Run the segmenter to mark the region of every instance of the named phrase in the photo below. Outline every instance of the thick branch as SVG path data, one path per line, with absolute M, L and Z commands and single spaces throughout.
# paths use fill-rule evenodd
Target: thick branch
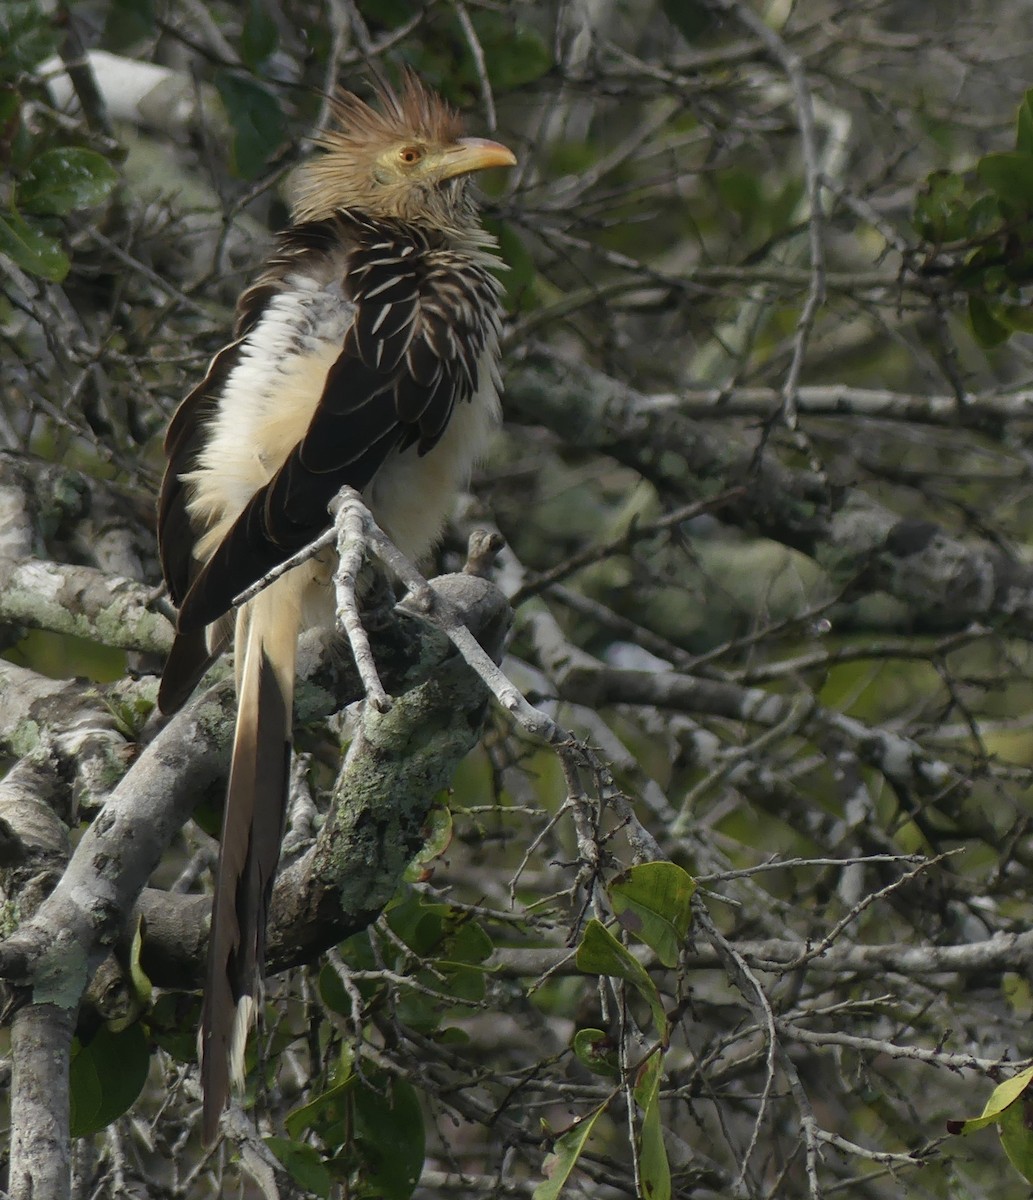
M 456 654 L 431 674 L 424 683 L 398 697 L 387 714 L 367 705 L 333 794 L 331 813 L 313 851 L 279 879 L 274 897 L 274 914 L 268 959 L 273 969 L 295 962 L 373 921 L 396 890 L 402 873 L 424 840 L 426 819 L 436 796 L 446 788 L 458 763 L 477 744 L 488 705 L 489 691 L 472 669 Z M 482 639 L 486 630 L 495 636 L 484 648 L 496 659 L 501 655 L 505 624 L 499 619 L 508 609 L 502 596 L 488 581 L 462 576 L 464 591 L 480 593 L 478 619 L 471 623 Z
M 29 1200 L 40 1196 L 62 1200 L 69 1191 L 69 1069 L 75 1004 L 30 1003 L 15 1012 L 11 1032 L 12 1063 L 9 1193 L 13 1200 Z M 42 751 L 19 761 L 0 784 L 0 824 L 3 836 L 2 884 L 4 901 L 3 928 L 34 913 L 52 889 L 68 859 L 70 847 L 66 827 L 57 814 L 68 787 L 59 768 L 59 757 Z M 15 1004 L 14 994 L 5 987 L 5 1000 Z
M 131 580 L 114 576 L 88 566 L 43 561 L 35 559 L 20 564 L 5 572 L 0 580 L 0 625 L 28 626 L 73 635 L 107 646 L 166 654 L 172 642 L 172 626 L 169 618 L 153 610 L 154 592 Z
M 927 395 L 830 383 L 800 387 L 797 391 L 797 409 L 800 414 L 930 425 L 951 428 L 991 428 L 1012 421 L 1033 420 L 1033 391 L 976 393 L 966 396 L 962 405 L 954 395 L 940 394 Z M 690 388 L 674 393 L 650 395 L 650 403 L 659 408 L 666 407 L 694 419 L 768 418 L 777 410 L 781 399 L 777 388 L 753 386 L 725 388 Z
M 116 787 L 103 810 L 83 836 L 60 883 L 32 917 L 0 946 L 0 976 L 32 987 L 34 1002 L 74 1005 L 164 851 L 203 794 L 218 783 L 224 773 L 226 732 L 233 718 L 232 687 L 222 683 L 198 698 L 158 735 Z
M 267 966 L 273 972 L 304 961 L 371 922 L 397 887 L 399 876 L 423 841 L 425 818 L 436 795 L 445 788 L 457 764 L 478 739 L 488 699 L 487 691 L 440 633 L 416 620 L 397 621 L 410 638 L 407 674 L 383 652 L 385 630 L 372 635 L 379 671 L 397 699 L 389 714 L 366 708 L 334 792 L 332 812 L 312 850 L 281 873 L 275 888 L 269 931 Z M 150 889 L 141 897 L 140 909 L 147 922 L 143 966 L 155 984 L 179 987 L 202 977 L 210 899 L 205 896 L 178 896 Z M 492 584 L 471 575 L 435 579 L 431 586 L 461 610 L 464 620 L 493 656 L 500 653 L 509 608 Z M 361 693 L 349 661 L 352 698 Z
M 894 785 L 926 794 L 938 792 L 957 778 L 951 765 L 929 755 L 914 741 L 883 728 L 869 726 L 854 718 L 820 706 L 808 695 L 785 695 L 676 672 L 621 669 L 581 662 L 555 676 L 562 697 L 592 707 L 608 704 L 642 704 L 708 716 L 718 716 L 771 728 L 787 723 L 805 730 L 819 730 L 847 743 L 861 761 L 880 770 Z
M 15 1129 L 11 1183 L 17 1200 L 43 1194 L 60 1198 L 68 1194 L 68 1059 L 74 1019 L 84 987 L 105 956 L 170 841 L 204 793 L 222 787 L 234 707 L 233 689 L 228 681 L 213 686 L 167 724 L 124 777 L 81 840 L 61 880 L 32 916 L 0 945 L 0 977 L 26 990 L 29 1001 L 15 1016 Z M 445 787 L 457 763 L 477 740 L 487 707 L 488 691 L 439 633 L 400 616 L 392 625 L 395 654 L 385 654 L 385 670 L 398 681 L 399 700 L 387 715 L 368 706 L 335 792 L 334 811 L 313 851 L 281 879 L 274 904 L 271 958 L 274 967 L 326 946 L 373 919 L 396 888 L 400 874 L 419 845 L 424 821 L 436 794 Z M 182 986 L 199 973 L 209 901 L 191 896 L 178 907 L 167 894 L 151 893 L 141 908 L 149 923 L 143 964 L 155 980 Z M 491 653 L 500 656 L 508 609 L 503 595 L 485 580 L 464 574 L 437 581 L 453 604 L 462 603 L 474 628 L 492 632 Z M 326 710 L 340 708 L 337 686 L 323 690 Z M 311 644 L 298 656 L 302 669 L 313 663 Z M 183 941 L 170 947 L 161 936 L 172 931 Z M 420 685 L 405 687 L 414 670 L 424 677 Z
M 98 687 L 79 680 L 54 680 L 0 659 L 0 753 L 12 756 L 52 757 L 54 770 L 75 795 L 78 806 L 89 812 L 98 807 L 125 772 L 130 760 L 129 743 L 153 708 L 155 685 L 125 679 L 106 687 Z
M 841 942 L 826 948 L 821 955 L 807 961 L 808 971 L 837 976 L 879 977 L 890 973 L 911 979 L 955 974 L 980 976 L 988 972 L 1027 972 L 1033 962 L 1033 932 L 997 933 L 984 940 L 954 945 L 909 945 L 899 942 L 872 944 Z M 499 949 L 488 959 L 488 968 L 502 975 L 518 979 L 550 974 L 574 975 L 579 972 L 569 948 L 544 949 Z M 778 974 L 794 970 L 814 947 L 806 941 L 773 938 L 764 940 L 736 940 L 735 949 L 752 969 Z M 723 969 L 723 960 L 712 946 L 694 945 L 685 951 L 682 961 L 686 969 Z M 647 951 L 636 951 L 637 956 L 648 965 L 655 965 Z
M 65 1200 L 70 1194 L 69 1065 L 75 1008 L 46 1003 L 29 1005 L 15 1015 L 12 1026 L 11 1044 L 13 1067 L 11 1100 L 12 1118 L 9 1194 L 11 1200 Z
M 905 519 L 858 490 L 827 488 L 816 473 L 783 467 L 770 453 L 757 457 L 754 448 L 721 432 L 717 435 L 671 406 L 669 397 L 652 398 L 582 364 L 534 351 L 508 376 L 507 410 L 521 420 L 544 424 L 573 445 L 602 451 L 635 470 L 662 491 L 686 503 L 708 497 L 718 490 L 734 489 L 721 509 L 721 518 L 805 553 L 819 562 L 835 585 L 888 593 L 907 606 L 909 619 L 915 628 L 956 629 L 1004 618 L 1033 619 L 1033 569 L 990 543 L 961 539 L 933 523 Z

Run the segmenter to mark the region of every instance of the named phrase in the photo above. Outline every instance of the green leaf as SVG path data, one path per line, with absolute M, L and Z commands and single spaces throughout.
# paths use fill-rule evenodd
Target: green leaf
M 142 966 L 141 959 L 143 940 L 143 917 L 139 916 L 136 920 L 130 950 L 130 975 L 136 1000 L 144 1007 L 149 1003 L 153 992 L 153 986 Z
M 670 1167 L 663 1139 L 659 1102 L 659 1092 L 663 1074 L 663 1056 L 657 1052 L 646 1061 L 635 1089 L 635 1099 L 644 1112 L 639 1137 L 639 1151 L 642 1194 L 647 1200 L 669 1200 L 672 1194 Z
M 307 1191 L 321 1197 L 329 1197 L 333 1181 L 330 1173 L 324 1165 L 317 1150 L 310 1145 L 278 1137 L 269 1136 L 264 1138 L 265 1144 L 280 1161 L 297 1184 Z
M 979 178 L 997 194 L 1000 199 L 1024 209 L 1033 208 L 1033 155 L 1016 152 L 1004 152 L 985 155 L 977 164 L 976 169 Z
M 143 919 L 141 915 L 136 921 L 129 951 L 128 974 L 132 987 L 131 1002 L 125 1015 L 109 1021 L 109 1028 L 114 1032 L 119 1032 L 136 1022 L 150 1003 L 153 991 L 153 987 L 149 978 L 143 969 L 140 961 L 143 939 Z
M 968 229 L 970 204 L 965 181 L 960 175 L 942 170 L 929 174 L 922 191 L 916 199 L 913 221 L 917 232 L 926 240 L 933 243 L 951 242 L 965 237 Z
M 404 1025 L 414 1032 L 426 1036 L 432 1035 L 440 1025 L 444 1015 L 445 1003 L 419 990 L 414 988 L 403 990 L 399 996 L 396 1005 L 397 1018 Z M 442 992 L 446 990 L 439 979 L 424 979 L 422 981 Z
M 109 0 L 105 24 L 103 43 L 106 49 L 117 51 L 125 50 L 135 46 L 139 42 L 152 36 L 156 26 L 153 0 Z
M 692 918 L 691 901 L 696 888 L 695 880 L 676 864 L 658 861 L 640 864 L 631 868 L 612 882 L 608 889 L 615 913 L 622 927 L 648 945 L 666 967 L 673 968 L 677 965 L 679 951 L 684 944 Z
M 1033 89 L 1026 92 L 1023 101 L 1018 109 L 1016 125 L 1016 150 L 1027 155 L 1033 155 Z
M 470 1035 L 466 1030 L 456 1026 L 448 1026 L 436 1031 L 434 1038 L 435 1042 L 442 1045 L 468 1046 L 471 1041 Z
M 76 147 L 57 147 L 43 152 L 31 161 L 18 183 L 16 192 L 17 202 L 22 211 L 38 215 L 64 216 L 73 211 L 104 202 L 118 181 L 119 174 L 102 155 L 92 150 Z
M 377 0 L 375 7 L 376 20 L 378 21 L 380 28 L 385 29 L 402 25 L 413 16 L 412 0 Z
M 98 1120 L 103 1101 L 103 1090 L 94 1055 L 83 1051 L 82 1047 L 74 1040 L 69 1075 L 70 1107 L 70 1129 L 72 1136 L 84 1136 L 103 1127 L 105 1122 Z
M 998 1085 L 987 1100 L 982 1113 L 978 1118 L 947 1121 L 948 1132 L 957 1135 L 966 1135 L 999 1120 L 1004 1111 L 1021 1097 L 1033 1081 L 1033 1066 Z
M 538 33 L 529 25 L 501 14 L 476 8 L 471 17 L 485 53 L 492 66 L 492 79 L 494 87 L 502 92 L 515 89 L 539 79 L 552 67 L 552 55 L 548 46 Z M 467 62 L 467 70 L 473 71 L 473 62 Z
M 710 28 L 714 19 L 712 11 L 704 4 L 696 3 L 692 0 L 662 0 L 662 8 L 668 19 L 690 43 Z
M 71 1132 L 73 1137 L 83 1137 L 100 1130 L 126 1112 L 139 1096 L 146 1080 L 150 1064 L 148 1045 L 141 1025 L 137 1023 L 117 1034 L 103 1025 L 90 1041 L 73 1049 L 70 1071 L 70 1106 Z
M 572 1044 L 575 1055 L 581 1063 L 594 1073 L 611 1078 L 618 1078 L 620 1074 L 619 1057 L 612 1038 L 602 1030 L 587 1028 L 576 1031 Z
M 446 804 L 435 803 L 431 809 L 424 826 L 425 837 L 420 850 L 407 867 L 403 877 L 406 882 L 416 882 L 424 880 L 429 874 L 430 864 L 445 853 L 452 840 L 453 834 L 453 823 L 451 811 Z
M 0 254 L 6 254 L 23 270 L 53 282 L 61 282 L 66 276 L 70 267 L 70 261 L 58 240 L 26 221 L 15 210 L 9 210 L 5 213 L 0 213 Z
M 470 964 L 482 963 L 495 949 L 489 935 L 466 914 L 446 904 L 429 904 L 414 894 L 389 911 L 388 920 L 392 931 L 421 958 L 433 958 Z
M 491 80 L 496 93 L 503 93 L 531 83 L 546 73 L 552 65 L 552 56 L 548 46 L 533 26 L 507 14 L 479 7 L 471 9 L 470 17 L 485 57 L 491 68 Z M 455 52 L 445 51 L 441 44 L 426 40 L 405 56 L 420 75 L 446 97 L 456 102 L 468 101 L 479 94 L 480 84 L 477 65 L 457 17 L 451 21 Z M 398 24 L 407 19 L 410 6 L 399 5 L 394 10 L 394 20 L 386 14 L 379 14 L 386 25 Z
M 485 970 L 481 967 L 463 962 L 453 962 L 440 960 L 435 965 L 439 975 L 444 976 L 444 980 L 439 980 L 437 984 L 438 988 L 450 995 L 457 1001 L 464 1001 L 468 1003 L 480 1002 L 485 996 Z M 435 983 L 431 974 L 424 982 L 431 986 Z
M 354 1097 L 355 1141 L 361 1148 L 364 1160 L 364 1178 L 380 1200 L 409 1200 L 422 1174 L 425 1154 L 425 1133 L 422 1113 L 415 1089 L 404 1079 L 376 1076 L 371 1079 L 371 1086 L 361 1086 Z
M 185 993 L 159 993 L 146 1015 L 145 1022 L 149 1038 L 179 1062 L 192 1064 L 196 1062 L 197 1046 L 197 1030 L 200 1019 L 201 1005 L 199 997 Z
M 1028 1020 L 1033 1014 L 1033 988 L 1024 973 L 1014 972 L 1006 972 L 1001 978 L 1001 992 L 1013 1016 L 1021 1020 Z
M 279 43 L 279 34 L 276 24 L 271 17 L 264 0 L 247 0 L 246 11 L 239 44 L 239 49 L 243 62 L 254 71 L 275 52 Z
M 762 212 L 766 205 L 763 182 L 758 172 L 754 169 L 736 166 L 715 173 L 714 182 L 723 205 L 744 217 L 750 218 Z
M 968 315 L 975 336 L 983 347 L 992 348 L 1006 341 L 1009 335 L 1009 330 L 998 318 L 990 304 L 981 297 L 973 295 L 968 299 Z
M 972 239 L 978 239 L 983 237 L 991 230 L 1001 225 L 1002 220 L 999 206 L 995 197 L 988 193 L 982 196 L 974 202 L 967 212 L 965 236 Z
M 648 974 L 641 965 L 630 953 L 598 920 L 592 919 L 587 925 L 575 959 L 578 969 L 585 973 L 612 976 L 629 982 L 638 990 L 649 1006 L 662 1041 L 665 1047 L 669 1036 L 669 1024 L 656 988 Z
M 443 949 L 446 962 L 454 962 L 472 965 L 483 963 L 494 951 L 494 943 L 482 926 L 470 920 L 463 913 L 460 924 L 454 926 L 447 943 Z
M 1033 1099 L 1025 1095 L 1002 1111 L 999 1122 L 999 1135 L 1002 1145 L 1009 1160 L 1015 1168 L 1028 1182 L 1033 1183 Z
M 536 1187 L 532 1195 L 532 1200 L 557 1200 L 586 1144 L 599 1117 L 605 1110 L 605 1104 L 598 1107 L 585 1117 L 578 1120 L 562 1135 L 555 1142 L 552 1151 L 544 1160 L 543 1169 L 546 1179 Z
M 328 962 L 321 968 L 318 980 L 318 990 L 323 1003 L 332 1011 L 351 1021 L 354 1017 L 352 996 L 334 965 Z M 359 933 L 342 945 L 342 957 L 352 970 L 374 970 L 377 965 L 366 933 Z M 382 986 L 369 980 L 355 982 L 355 989 L 363 1003 L 368 1003 Z
M 431 955 L 444 936 L 445 927 L 451 911 L 448 905 L 426 902 L 416 893 L 410 891 L 400 902 L 390 909 L 387 915 L 389 925 L 393 933 L 420 957 Z
M 38 63 L 54 54 L 60 44 L 61 34 L 50 17 L 44 15 L 37 4 L 23 0 L 5 0 L 0 6 L 0 77 L 12 78 L 22 72 L 30 72 Z
M 299 1139 L 307 1129 L 317 1133 L 327 1148 L 334 1149 L 344 1144 L 347 1136 L 350 1102 L 349 1097 L 358 1085 L 358 1077 L 354 1074 L 331 1087 L 310 1101 L 292 1110 L 285 1119 L 284 1125 L 291 1138 Z
M 286 123 L 278 99 L 254 79 L 223 70 L 216 73 L 214 82 L 225 107 L 233 130 L 233 163 L 236 174 L 245 179 L 255 178 L 278 150 L 285 137 Z
M 1033 308 L 1027 305 L 1003 305 L 995 311 L 995 317 L 1013 331 L 1029 333 L 1033 331 Z

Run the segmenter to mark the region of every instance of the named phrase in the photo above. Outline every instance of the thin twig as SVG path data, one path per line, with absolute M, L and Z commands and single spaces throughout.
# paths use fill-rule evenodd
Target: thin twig
M 465 38 L 472 54 L 479 81 L 485 113 L 485 122 L 489 131 L 494 131 L 497 126 L 497 115 L 484 52 L 473 24 L 463 0 L 456 0 L 455 9 Z

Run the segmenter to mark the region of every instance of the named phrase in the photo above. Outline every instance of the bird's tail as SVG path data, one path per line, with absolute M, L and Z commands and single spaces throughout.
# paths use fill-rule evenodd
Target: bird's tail
M 289 573 L 268 587 L 238 613 L 236 637 L 238 710 L 213 907 L 206 984 L 200 1036 L 201 1075 L 204 1100 L 203 1132 L 206 1143 L 212 1142 L 232 1083 L 242 1086 L 244 1047 L 256 1009 L 264 961 L 267 916 L 280 851 L 288 790 L 295 660 L 300 611 L 298 585 Z

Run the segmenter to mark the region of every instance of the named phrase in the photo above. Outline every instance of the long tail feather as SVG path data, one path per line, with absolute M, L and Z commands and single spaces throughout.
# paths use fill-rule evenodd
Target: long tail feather
M 213 908 L 205 996 L 200 1039 L 202 1089 L 204 1096 L 203 1134 L 206 1143 L 213 1141 L 232 1083 L 242 1086 L 244 1045 L 257 1006 L 264 955 L 268 911 L 281 844 L 288 788 L 295 658 L 299 618 L 296 581 L 287 576 L 273 584 L 239 613 L 237 634 L 238 676 L 238 711 Z

